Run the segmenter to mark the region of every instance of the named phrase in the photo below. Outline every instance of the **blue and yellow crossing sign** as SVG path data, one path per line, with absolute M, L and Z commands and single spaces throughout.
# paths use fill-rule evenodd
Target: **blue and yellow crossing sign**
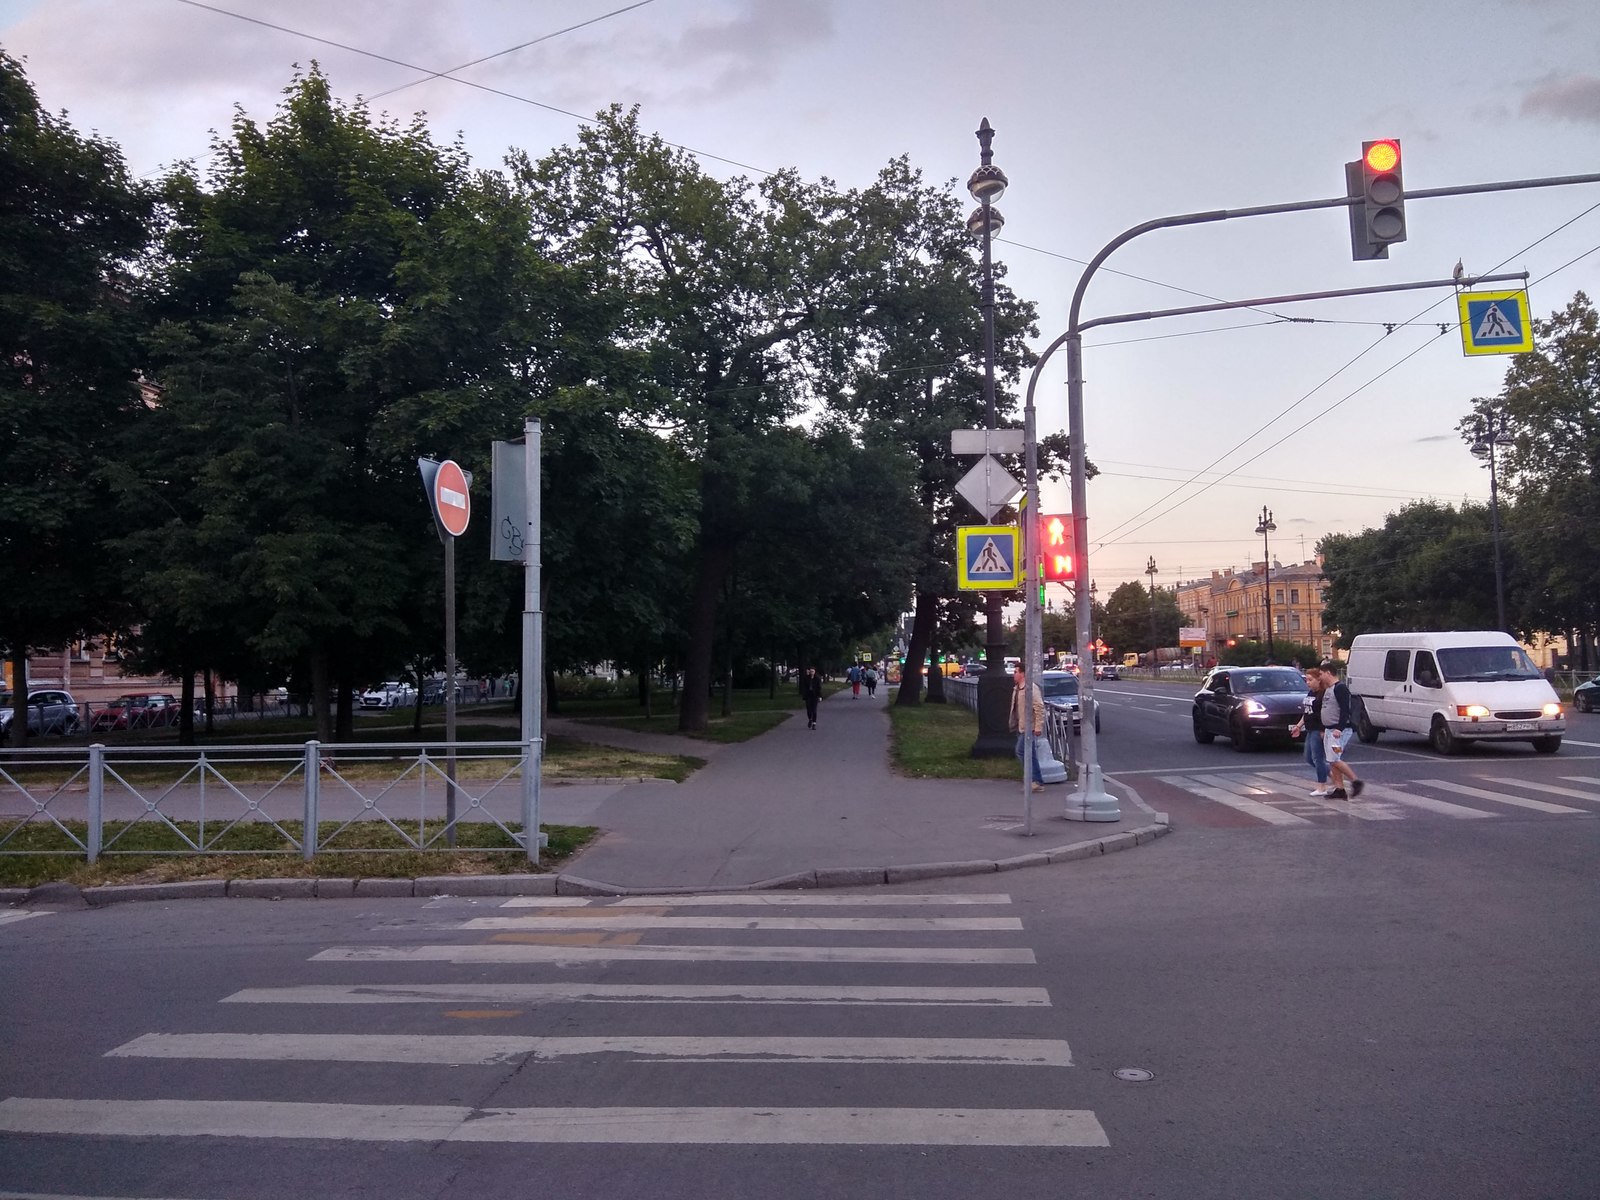
M 1020 561 L 1022 557 L 1019 530 L 1016 526 L 974 526 L 957 528 L 958 586 L 960 590 L 1006 590 L 1015 588 L 1021 583 Z
M 1500 354 L 1530 352 L 1533 348 L 1532 324 L 1527 290 L 1504 292 L 1479 292 L 1463 291 L 1457 294 L 1464 353 L 1468 355 Z

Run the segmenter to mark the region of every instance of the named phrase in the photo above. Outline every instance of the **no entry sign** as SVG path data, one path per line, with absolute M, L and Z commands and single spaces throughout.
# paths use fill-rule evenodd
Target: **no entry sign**
M 467 528 L 470 517 L 470 496 L 468 482 L 462 469 L 451 459 L 441 463 L 433 485 L 434 507 L 441 525 L 451 536 L 461 536 Z

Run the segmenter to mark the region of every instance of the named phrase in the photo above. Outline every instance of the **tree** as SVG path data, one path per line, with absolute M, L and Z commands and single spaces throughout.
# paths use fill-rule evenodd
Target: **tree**
M 130 177 L 117 146 L 96 137 L 79 136 L 64 119 L 44 112 L 18 61 L 0 51 L 0 229 L 0 558 L 13 585 L 0 589 L 0 651 L 11 661 L 14 692 L 13 743 L 25 742 L 28 650 L 55 646 L 121 625 L 126 607 L 103 545 L 124 519 L 112 491 L 116 439 L 144 410 L 134 376 L 139 359 L 140 291 L 135 269 L 149 238 L 150 199 Z
M 1508 590 L 1517 625 L 1524 631 L 1567 631 L 1578 640 L 1584 666 L 1592 662 L 1596 636 L 1600 631 L 1600 316 L 1587 296 L 1580 291 L 1565 308 L 1534 324 L 1537 350 L 1513 357 L 1499 397 L 1474 401 L 1474 412 L 1460 423 L 1464 439 L 1475 440 L 1491 413 L 1513 436 L 1513 446 L 1497 451 L 1502 493 L 1514 501 L 1508 514 L 1503 503 L 1504 544 L 1524 567 Z
M 1176 644 L 1179 630 L 1185 621 L 1172 592 L 1157 588 L 1154 597 L 1154 634 L 1156 640 L 1152 643 L 1152 595 L 1139 581 L 1128 581 L 1118 586 L 1107 599 L 1099 637 L 1122 652 L 1148 652 L 1157 647 L 1168 647 Z
M 1331 534 L 1317 543 L 1324 560 L 1324 627 L 1339 630 L 1338 644 L 1347 647 L 1358 633 L 1427 629 L 1492 629 L 1496 621 L 1489 513 L 1485 506 L 1464 504 L 1460 509 L 1433 501 L 1417 501 L 1387 516 L 1383 528 L 1352 535 Z

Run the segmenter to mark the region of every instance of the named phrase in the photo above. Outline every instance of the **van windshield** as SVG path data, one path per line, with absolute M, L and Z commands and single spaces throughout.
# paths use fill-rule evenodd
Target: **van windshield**
M 1480 682 L 1504 680 L 1529 680 L 1543 678 L 1524 650 L 1519 647 L 1486 646 L 1443 648 L 1437 651 L 1438 662 L 1444 679 L 1454 682 Z

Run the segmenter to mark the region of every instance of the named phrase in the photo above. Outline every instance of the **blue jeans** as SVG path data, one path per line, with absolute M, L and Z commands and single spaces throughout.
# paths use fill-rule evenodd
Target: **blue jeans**
M 1306 729 L 1304 736 L 1306 744 L 1304 758 L 1315 772 L 1317 784 L 1322 785 L 1328 784 L 1330 775 L 1328 763 L 1321 730 Z
M 1033 757 L 1033 782 L 1041 784 L 1045 783 L 1042 776 L 1040 746 L 1045 740 L 1043 735 L 1035 735 Z M 1015 754 L 1019 761 L 1023 760 L 1025 752 L 1024 734 L 1018 733 L 1015 747 Z

